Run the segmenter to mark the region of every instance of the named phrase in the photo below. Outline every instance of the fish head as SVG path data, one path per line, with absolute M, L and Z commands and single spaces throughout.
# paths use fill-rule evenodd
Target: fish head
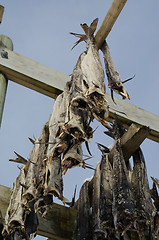
M 129 99 L 130 100 L 129 94 L 128 93 L 125 87 L 121 81 L 118 82 L 118 81 L 114 82 L 111 82 L 108 87 L 113 91 L 122 96 L 123 99 Z

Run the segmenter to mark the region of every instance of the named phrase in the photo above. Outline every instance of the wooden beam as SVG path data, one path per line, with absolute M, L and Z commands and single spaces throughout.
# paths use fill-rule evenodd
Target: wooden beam
M 107 13 L 105 18 L 97 33 L 96 34 L 95 39 L 98 49 L 99 49 L 106 38 L 111 30 L 114 24 L 120 13 L 125 5 L 127 1 L 128 0 L 114 0 L 110 8 Z
M 38 229 L 37 234 L 47 237 L 57 240 L 66 240 L 71 239 L 73 230 L 74 222 L 76 214 L 76 212 L 74 209 L 70 208 L 57 204 L 54 203 L 50 209 L 49 210 L 47 215 L 45 219 L 39 216 L 39 225 Z M 2 214 L 2 218 L 0 218 L 0 224 L 2 224 L 5 217 L 6 211 L 9 204 L 9 201 L 11 196 L 11 192 L 10 188 L 0 185 L 0 209 Z
M 69 76 L 56 71 L 21 55 L 7 49 L 8 53 L 8 59 L 0 58 L 0 72 L 3 72 L 6 77 L 11 80 L 22 85 L 37 91 L 50 97 L 55 98 L 64 90 L 65 83 L 69 80 Z M 120 99 L 116 98 L 115 99 L 116 104 L 114 104 L 109 94 L 106 94 L 106 99 L 108 100 L 108 104 L 110 108 L 110 115 L 108 121 L 112 122 L 115 111 L 117 115 L 127 129 L 132 123 L 138 124 L 140 126 L 148 126 L 150 129 L 150 133 L 147 137 L 159 143 L 159 116 L 158 116 Z M 126 113 L 124 115 L 118 111 Z M 36 68 L 39 71 L 35 71 Z
M 2 118 L 4 106 L 5 99 L 7 88 L 8 82 L 4 75 L 0 73 L 0 128 L 1 126 Z
M 0 24 L 1 24 L 3 16 L 4 10 L 4 8 L 1 4 L 0 7 Z
M 64 89 L 65 83 L 66 85 L 67 80 L 69 80 L 69 76 L 66 75 L 47 67 L 37 62 L 32 60 L 12 51 L 5 49 L 8 53 L 8 59 L 6 59 L 0 58 L 0 71 L 6 75 L 8 79 L 36 91 L 53 98 L 56 98 Z
M 3 112 L 3 111 L 5 100 L 7 88 L 8 82 L 7 78 L 3 75 L 4 74 L 0 72 L 0 127 L 1 125 L 2 118 Z M 5 47 L 7 49 L 13 50 L 13 45 L 12 41 L 9 37 L 2 35 L 0 35 L 0 46 L 2 50 Z M 7 60 L 6 57 L 5 60 Z
M 121 100 L 117 98 L 114 98 L 116 103 L 115 105 L 110 96 L 109 94 L 106 94 L 106 99 L 108 100 L 108 104 L 110 108 L 109 116 L 108 121 L 110 122 L 114 121 L 113 120 L 114 113 L 116 113 L 118 117 L 121 121 L 125 128 L 127 128 L 133 123 L 137 124 L 139 126 L 146 126 L 150 128 L 150 132 L 148 136 L 147 137 L 152 140 L 158 142 L 159 142 L 159 116 L 147 111 L 125 101 Z
M 124 159 L 127 161 L 140 146 L 141 144 L 149 134 L 150 133 L 150 129 L 148 127 L 144 126 L 140 127 L 134 124 L 131 124 L 131 125 L 128 129 L 123 135 L 120 140 L 121 146 L 123 153 Z M 113 162 L 114 148 L 115 147 L 113 147 L 109 154 L 109 160 L 111 163 Z

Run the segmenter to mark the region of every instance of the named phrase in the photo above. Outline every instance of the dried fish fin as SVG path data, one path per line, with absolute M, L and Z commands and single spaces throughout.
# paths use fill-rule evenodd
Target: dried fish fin
M 80 42 L 85 41 L 87 40 L 87 36 L 86 35 L 74 33 L 71 32 L 69 33 L 75 36 L 81 38 L 76 42 L 75 43 L 71 49 L 71 50 L 75 49 L 73 48 L 76 47 Z
M 74 45 L 71 50 L 80 43 L 80 42 L 85 41 L 92 37 L 97 27 L 98 22 L 98 18 L 96 18 L 91 24 L 89 28 L 88 25 L 86 23 L 82 24 L 80 24 L 80 25 L 85 33 L 87 35 L 81 34 L 79 34 L 70 32 L 70 34 L 74 35 L 75 36 L 80 38 Z
M 75 199 L 77 186 L 76 184 L 74 192 L 74 196 L 72 197 L 72 201 L 71 202 L 67 202 L 65 203 L 71 207 L 73 207 L 75 203 Z
M 98 22 L 99 19 L 97 18 L 94 20 L 93 21 L 90 25 L 90 27 L 87 26 L 89 25 L 85 24 L 87 23 L 81 24 L 80 25 L 84 31 L 87 36 L 87 38 L 88 38 L 92 37 L 94 33 L 96 30 Z
M 121 82 L 124 83 L 125 83 L 133 79 L 136 75 L 134 75 L 134 76 L 130 78 L 123 81 Z
M 95 19 L 94 19 L 90 26 L 91 34 L 95 34 L 94 33 L 96 30 L 99 19 L 97 18 Z
M 18 163 L 25 164 L 23 165 L 27 164 L 28 161 L 20 155 L 14 151 L 14 152 L 17 156 L 17 158 L 15 159 L 10 159 L 8 160 L 14 162 Z
M 110 149 L 103 145 L 99 143 L 97 143 L 97 145 L 99 149 L 102 153 L 102 156 L 105 154 L 110 152 Z
M 35 142 L 36 141 L 31 138 L 29 136 L 28 138 L 33 145 Z
M 88 32 L 89 28 L 87 24 L 85 22 L 84 24 L 80 24 L 80 25 L 85 33 L 87 36 L 88 34 Z
M 91 151 L 90 153 L 89 145 L 87 141 L 85 141 L 85 145 L 89 154 L 92 156 Z
M 159 180 L 156 178 L 151 177 L 151 178 L 153 181 L 157 186 L 159 189 Z
M 156 198 L 158 198 L 159 194 L 158 196 L 157 186 L 156 188 L 156 184 L 153 180 L 153 186 L 151 190 L 150 189 L 151 197 L 154 201 Z M 151 178 L 152 178 L 152 177 L 151 176 Z

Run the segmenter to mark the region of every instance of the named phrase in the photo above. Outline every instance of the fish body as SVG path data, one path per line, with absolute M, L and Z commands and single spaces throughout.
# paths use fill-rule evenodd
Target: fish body
M 153 220 L 155 213 L 155 208 L 152 202 L 151 195 L 148 182 L 147 172 L 144 157 L 141 148 L 140 148 L 134 153 L 133 158 L 134 165 L 133 170 L 131 183 L 135 202 L 135 209 L 137 214 L 137 218 L 136 222 L 138 233 L 140 237 L 144 236 L 151 237 L 148 239 L 153 239 L 152 233 L 153 231 Z
M 128 171 L 126 167 L 125 161 L 123 157 L 122 150 L 121 148 L 119 139 L 116 139 L 114 154 L 113 159 L 113 199 L 112 210 L 114 218 L 114 225 L 116 229 L 120 232 L 122 232 L 122 236 L 134 223 L 135 221 L 135 211 L 133 199 L 131 189 L 128 173 Z
M 129 95 L 125 87 L 122 82 L 121 78 L 113 62 L 110 52 L 109 47 L 106 41 L 105 40 L 101 49 L 103 53 L 104 57 L 105 68 L 108 81 L 108 86 L 111 90 L 111 95 L 114 102 L 113 94 L 113 91 L 121 95 L 123 99 L 130 99 Z

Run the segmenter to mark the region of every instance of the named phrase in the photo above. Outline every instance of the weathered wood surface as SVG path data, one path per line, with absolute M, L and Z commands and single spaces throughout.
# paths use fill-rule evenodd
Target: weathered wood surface
M 0 127 L 1 125 L 1 124 L 3 112 L 4 105 L 6 93 L 7 89 L 8 81 L 5 75 L 2 75 L 4 74 L 0 72 Z M 9 37 L 2 35 L 0 35 L 0 48 L 6 47 L 8 49 L 13 50 L 13 45 L 12 41 Z M 4 61 L 6 61 L 9 59 L 4 58 Z M 0 58 L 2 59 L 1 55 Z M 1 48 L 0 50 L 1 52 Z
M 120 13 L 125 5 L 127 1 L 128 0 L 114 0 L 110 8 L 107 13 L 105 18 L 97 33 L 96 34 L 95 39 L 98 49 L 99 49 L 108 35 L 112 28 L 114 24 Z
M 8 79 L 13 81 L 24 86 L 34 90 L 51 97 L 56 98 L 64 89 L 64 87 L 66 83 L 69 78 L 68 76 L 59 72 L 49 68 L 37 62 L 18 54 L 18 53 L 13 52 L 6 49 L 6 51 L 8 51 L 8 58 L 7 60 L 2 58 L 0 58 L 0 71 L 6 75 Z M 37 69 L 36 71 L 34 70 Z
M 34 61 L 18 54 L 12 51 L 8 50 L 8 54 L 9 58 L 5 59 L 0 58 L 0 71 L 4 73 L 7 77 L 9 79 L 27 87 L 37 91 L 50 97 L 55 98 L 64 90 L 65 83 L 69 80 L 69 76 L 66 75 L 49 68 Z M 147 137 L 159 143 L 159 116 L 158 116 L 136 106 L 125 101 L 123 101 L 117 98 L 114 98 L 117 104 L 114 104 L 109 94 L 106 94 L 106 98 L 110 107 L 110 115 L 108 121 L 112 122 L 112 118 L 115 111 L 113 109 L 126 113 L 124 114 L 117 112 L 118 117 L 119 117 L 123 124 L 127 127 L 133 123 L 138 124 L 142 126 L 146 126 L 150 127 L 150 133 Z M 35 67 L 39 71 L 34 71 Z
M 7 88 L 8 82 L 4 75 L 0 73 L 0 127 L 1 125 L 1 124 L 3 112 L 4 105 L 5 99 Z
M 137 126 L 134 124 L 133 123 L 123 135 L 120 140 L 121 146 L 123 153 L 123 155 L 126 162 L 134 152 L 139 148 L 141 144 L 149 134 L 150 130 L 149 128 L 144 126 L 142 127 Z M 115 146 L 114 146 L 109 154 L 109 160 L 112 164 L 114 152 Z
M 39 216 L 39 224 L 37 234 L 48 237 L 53 238 L 51 239 L 62 240 L 71 239 L 73 229 L 73 225 L 76 213 L 75 209 L 69 208 L 55 203 L 54 202 L 52 206 L 49 210 L 47 215 L 45 219 L 44 219 Z M 0 224 L 2 224 L 5 217 L 6 211 L 9 204 L 9 201 L 11 196 L 11 192 L 10 188 L 0 185 L 0 209 L 2 214 L 2 218 L 0 218 Z
M 125 101 L 121 100 L 117 98 L 114 98 L 116 103 L 117 104 L 114 104 L 109 94 L 106 94 L 106 97 L 108 101 L 108 105 L 110 106 L 110 114 L 108 120 L 108 121 L 112 122 L 115 111 L 116 113 L 117 115 L 120 120 L 124 126 L 124 127 L 129 128 L 127 127 L 134 123 L 140 126 L 146 126 L 150 128 L 150 133 L 148 136 L 148 138 L 154 141 L 159 142 L 159 116 L 147 111 Z M 117 111 L 124 112 L 122 113 L 116 112 Z
M 0 7 L 0 24 L 1 24 L 3 16 L 4 10 L 4 8 L 1 4 Z

